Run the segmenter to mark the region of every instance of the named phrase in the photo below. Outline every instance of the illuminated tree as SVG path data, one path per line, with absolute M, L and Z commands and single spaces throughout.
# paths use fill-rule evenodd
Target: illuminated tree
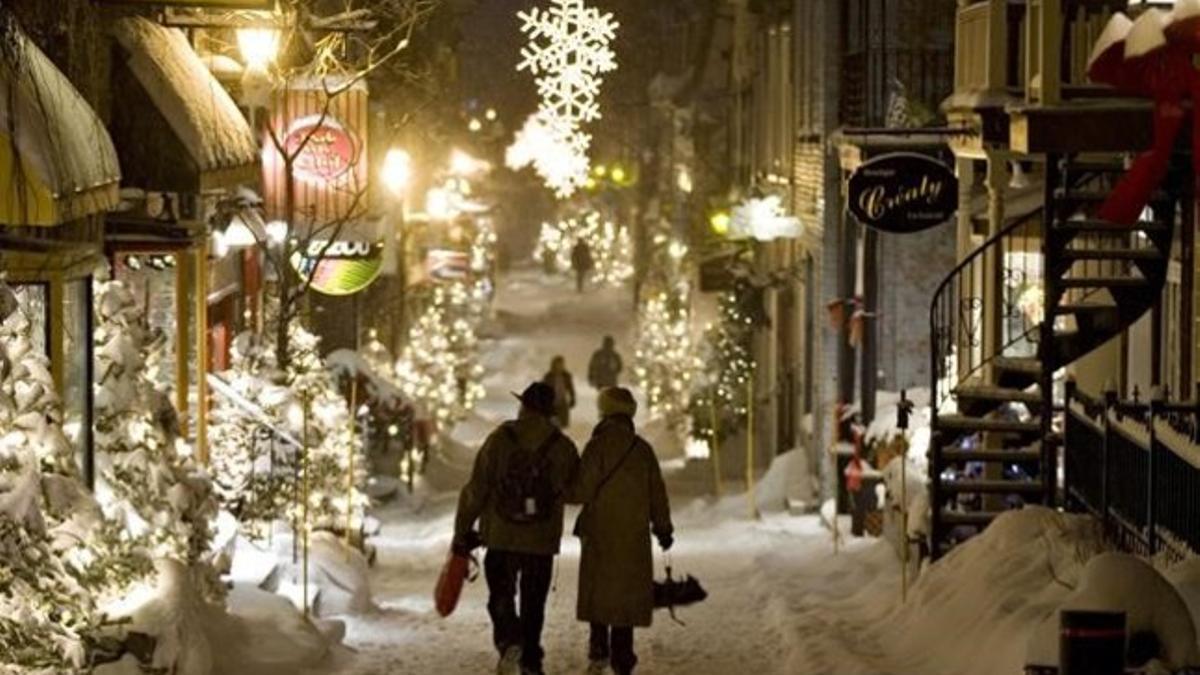
M 645 395 L 651 417 L 664 419 L 670 428 L 683 439 L 688 431 L 688 405 L 692 380 L 699 365 L 695 354 L 691 331 L 691 320 L 686 287 L 678 287 L 662 292 L 645 302 L 639 314 L 638 334 L 634 372 Z
M 632 242 L 628 229 L 602 219 L 598 213 L 592 212 L 581 218 L 566 219 L 555 224 L 545 223 L 542 227 L 538 244 L 534 252 L 534 260 L 543 261 L 546 255 L 552 256 L 557 270 L 568 271 L 571 267 L 571 254 L 576 242 L 582 241 L 588 245 L 594 261 L 593 278 L 596 282 L 617 287 L 633 277 L 633 263 Z
M 701 347 L 703 368 L 697 379 L 698 387 L 693 391 L 690 403 L 693 436 L 719 442 L 728 434 L 742 428 L 746 424 L 749 402 L 748 384 L 756 369 L 752 349 L 755 326 L 751 317 L 745 313 L 735 293 L 729 292 L 720 297 L 720 319 L 705 331 Z

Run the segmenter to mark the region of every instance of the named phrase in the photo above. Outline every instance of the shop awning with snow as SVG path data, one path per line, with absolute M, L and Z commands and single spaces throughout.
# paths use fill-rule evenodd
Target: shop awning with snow
M 0 224 L 16 226 L 54 226 L 108 210 L 117 204 L 120 170 L 117 154 L 104 125 L 83 97 L 37 46 L 18 30 L 15 34 L 14 49 L 0 60 L 0 101 L 8 101 L 0 110 Z
M 125 171 L 126 185 L 157 191 L 195 194 L 257 183 L 259 178 L 259 149 L 250 127 L 230 95 L 214 77 L 180 30 L 162 26 L 138 16 L 115 21 L 112 31 L 122 52 L 114 68 L 113 81 L 115 96 L 111 126 Z

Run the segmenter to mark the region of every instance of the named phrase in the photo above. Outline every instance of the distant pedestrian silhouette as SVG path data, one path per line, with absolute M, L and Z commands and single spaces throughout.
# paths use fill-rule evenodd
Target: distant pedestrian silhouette
M 566 370 L 564 357 L 556 355 L 552 360 L 550 369 L 545 375 L 542 382 L 552 388 L 555 394 L 555 410 L 553 418 L 559 428 L 567 428 L 570 423 L 570 412 L 576 403 L 576 394 L 571 373 Z
M 623 369 L 623 362 L 621 357 L 615 349 L 615 339 L 611 336 L 604 336 L 602 347 L 593 354 L 589 363 L 588 376 L 589 383 L 596 389 L 601 389 L 618 386 L 619 382 L 619 376 Z
M 658 459 L 651 445 L 637 434 L 633 420 L 638 407 L 628 388 L 608 388 L 601 392 L 598 403 L 602 418 L 585 448 L 577 476 L 568 495 L 568 502 L 585 505 L 575 525 L 575 534 L 580 537 L 582 549 L 576 618 L 590 624 L 589 673 L 600 673 L 608 665 L 618 675 L 630 675 L 638 661 L 633 649 L 633 628 L 651 626 L 654 603 L 651 534 L 665 552 L 674 544 L 669 502 Z
M 577 291 L 582 292 L 584 288 L 584 283 L 587 275 L 590 274 L 594 267 L 594 260 L 589 246 L 584 240 L 579 239 L 573 248 L 571 254 L 571 264 L 576 276 L 576 281 Z

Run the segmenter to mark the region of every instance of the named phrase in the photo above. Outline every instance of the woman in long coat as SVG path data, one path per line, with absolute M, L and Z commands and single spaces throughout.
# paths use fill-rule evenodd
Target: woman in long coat
M 566 369 L 564 356 L 555 356 L 552 360 L 550 369 L 544 376 L 542 381 L 553 388 L 555 392 L 555 414 L 553 420 L 559 428 L 566 429 L 570 424 L 570 412 L 576 403 L 576 396 L 572 374 Z
M 599 672 L 608 661 L 617 675 L 629 675 L 638 661 L 633 650 L 633 628 L 651 626 L 653 607 L 653 565 L 651 534 L 665 551 L 671 547 L 673 530 L 668 499 L 658 460 L 651 445 L 636 434 L 633 420 L 637 405 L 631 393 L 625 388 L 609 388 L 602 391 L 598 402 L 602 419 L 585 448 L 571 500 L 585 505 L 575 529 L 582 542 L 577 618 L 592 625 L 589 652 L 593 672 Z

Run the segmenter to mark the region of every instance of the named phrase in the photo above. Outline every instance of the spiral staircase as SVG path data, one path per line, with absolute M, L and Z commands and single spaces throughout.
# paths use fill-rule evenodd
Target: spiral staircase
M 942 556 L 958 542 L 982 530 L 1004 510 L 1028 504 L 1054 504 L 1057 488 L 1057 456 L 1061 441 L 1054 429 L 1054 373 L 1120 334 L 1155 306 L 1166 280 L 1173 234 L 1174 204 L 1167 191 L 1153 195 L 1149 219 L 1128 225 L 1099 220 L 1095 214 L 1125 169 L 1120 161 L 1088 161 L 1075 157 L 1047 157 L 1043 208 L 1005 226 L 958 265 L 940 286 L 931 305 L 933 406 L 930 452 L 931 556 Z

